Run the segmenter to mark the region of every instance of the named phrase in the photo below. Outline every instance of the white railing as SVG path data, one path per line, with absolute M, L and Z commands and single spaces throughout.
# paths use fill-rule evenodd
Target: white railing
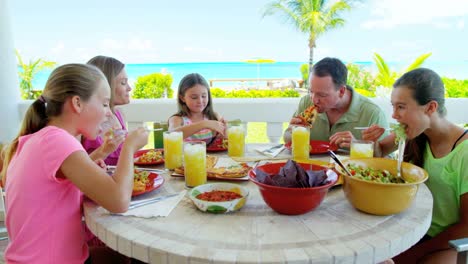
M 282 135 L 282 126 L 283 122 L 288 122 L 296 109 L 300 98 L 247 98 L 243 99 L 221 98 L 213 98 L 214 109 L 228 120 L 239 119 L 246 123 L 251 122 L 267 122 L 267 135 L 271 142 L 278 142 Z M 139 125 L 143 122 L 151 121 L 155 122 L 166 121 L 173 114 L 177 111 L 177 103 L 175 99 L 134 99 L 130 104 L 122 107 L 124 113 L 130 129 Z M 464 124 L 468 123 L 468 98 L 446 98 L 446 105 L 448 113 L 447 118 L 451 121 L 458 124 Z M 370 98 L 384 109 L 390 123 L 393 119 L 391 117 L 392 109 L 388 99 L 378 98 Z M 31 101 L 21 101 L 20 106 L 20 115 L 23 116 Z

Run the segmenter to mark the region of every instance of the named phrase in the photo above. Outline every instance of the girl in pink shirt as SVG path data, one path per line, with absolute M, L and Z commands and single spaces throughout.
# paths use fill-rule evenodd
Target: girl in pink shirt
M 133 182 L 133 153 L 146 144 L 148 134 L 142 127 L 128 134 L 123 145 L 115 174 L 111 177 L 91 159 L 76 138 L 81 135 L 92 139 L 96 137 L 100 130 L 100 125 L 111 113 L 109 106 L 110 96 L 110 88 L 102 72 L 93 66 L 80 64 L 68 64 L 59 67 L 52 72 L 41 97 L 32 103 L 25 116 L 19 134 L 8 147 L 1 175 L 6 188 L 6 205 L 8 209 L 6 217 L 6 225 L 9 233 L 10 241 L 5 253 L 5 258 L 8 263 L 83 263 L 89 256 L 82 219 L 81 203 L 83 194 L 110 211 L 116 213 L 126 212 L 131 197 Z

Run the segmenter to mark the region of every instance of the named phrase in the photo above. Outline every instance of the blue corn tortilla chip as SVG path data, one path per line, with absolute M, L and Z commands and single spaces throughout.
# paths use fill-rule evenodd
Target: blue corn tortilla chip
M 274 184 L 268 173 L 264 172 L 264 171 L 257 168 L 255 171 L 256 177 L 258 181 L 269 185 L 274 185 Z
M 327 175 L 326 170 L 320 170 L 316 171 L 310 170 L 306 170 L 301 166 L 292 160 L 288 160 L 282 168 L 281 166 L 279 173 L 270 175 L 264 171 L 258 168 L 255 171 L 257 180 L 262 183 L 274 186 L 294 188 L 303 188 L 314 187 L 324 185 L 331 181 Z
M 282 175 L 278 174 L 276 175 L 272 175 L 271 178 L 274 183 L 274 186 L 287 187 L 294 188 L 298 187 L 297 184 L 297 182 L 295 178 L 289 177 L 285 175 Z
M 328 178 L 324 170 L 312 171 L 314 170 L 309 170 L 308 169 L 307 174 L 309 178 L 309 186 L 311 187 L 324 185 L 324 183 L 327 179 Z

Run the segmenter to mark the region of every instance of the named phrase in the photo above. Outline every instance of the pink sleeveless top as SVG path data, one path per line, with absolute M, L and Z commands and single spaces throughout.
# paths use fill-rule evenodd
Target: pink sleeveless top
M 101 146 L 104 142 L 104 138 L 100 135 L 94 140 L 86 139 L 86 138 L 82 140 L 82 144 L 84 148 L 87 152 L 88 154 L 93 152 L 96 149 Z M 117 149 L 113 152 L 104 160 L 107 165 L 116 165 L 122 148 L 122 144 L 120 144 Z M 120 112 L 116 110 L 115 115 L 117 118 L 122 127 L 122 129 L 126 130 L 125 121 L 124 123 L 123 118 Z

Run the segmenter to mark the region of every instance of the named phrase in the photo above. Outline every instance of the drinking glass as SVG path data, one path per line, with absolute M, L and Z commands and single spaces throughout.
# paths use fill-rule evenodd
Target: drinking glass
M 373 157 L 374 147 L 374 141 L 353 139 L 351 142 L 350 151 L 350 158 L 371 158 Z
M 205 184 L 207 180 L 206 161 L 206 143 L 203 141 L 195 141 L 191 142 L 184 142 L 184 169 L 185 183 L 186 187 L 191 188 L 200 185 Z
M 243 124 L 238 124 L 240 125 L 230 125 L 227 130 L 228 140 L 228 155 L 231 157 L 243 157 L 245 153 L 245 130 Z
M 154 124 L 153 122 L 154 136 L 154 147 L 155 149 L 159 148 L 163 148 L 164 144 L 163 143 L 163 132 L 167 131 L 168 129 L 168 123 L 166 122 L 155 122 Z M 155 130 L 157 129 L 162 129 L 160 130 Z
M 310 146 L 310 128 L 305 126 L 295 125 L 293 126 L 292 127 L 292 156 L 293 160 L 306 160 L 309 158 Z
M 169 170 L 173 170 L 174 169 L 182 166 L 183 142 L 183 133 L 180 131 L 167 131 L 163 133 L 164 156 L 165 162 L 165 168 Z
M 101 131 L 101 136 L 104 137 L 108 136 L 108 137 L 112 138 L 113 136 L 126 135 L 128 130 L 122 129 L 123 128 L 119 125 L 119 121 L 112 115 L 108 117 L 106 121 L 102 122 L 100 126 L 102 133 Z

